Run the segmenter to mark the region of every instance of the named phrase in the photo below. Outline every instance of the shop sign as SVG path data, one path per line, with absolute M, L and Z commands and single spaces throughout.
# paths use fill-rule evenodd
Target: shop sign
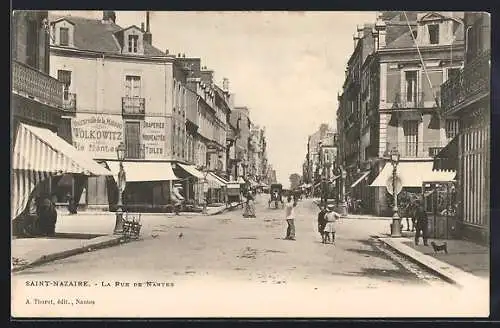
M 145 154 L 145 159 L 164 159 L 166 156 L 166 131 L 166 123 L 164 117 L 147 117 L 144 121 L 142 125 L 142 142 L 144 146 Z
M 77 150 L 91 154 L 93 158 L 102 159 L 116 159 L 117 155 L 116 150 L 117 146 L 123 141 L 123 123 L 120 116 L 112 115 L 77 113 L 72 120 L 72 135 L 73 145 Z

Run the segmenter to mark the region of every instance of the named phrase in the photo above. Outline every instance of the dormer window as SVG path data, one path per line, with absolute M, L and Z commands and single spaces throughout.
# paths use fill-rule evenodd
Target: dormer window
M 429 39 L 429 43 L 432 44 L 439 44 L 439 25 L 437 24 L 430 24 L 429 26 L 428 24 Z
M 137 35 L 128 35 L 128 52 L 131 53 L 136 53 L 138 52 L 138 48 L 139 36 Z
M 63 46 L 68 46 L 69 44 L 69 29 L 64 27 L 61 27 L 60 30 L 60 45 Z

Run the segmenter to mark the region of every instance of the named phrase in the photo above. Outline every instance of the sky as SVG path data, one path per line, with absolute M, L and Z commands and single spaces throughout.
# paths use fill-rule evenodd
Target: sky
M 353 35 L 358 25 L 375 22 L 375 12 L 194 12 L 150 12 L 150 24 L 154 46 L 164 51 L 168 49 L 170 54 L 184 53 L 188 57 L 202 58 L 202 65 L 215 71 L 215 82 L 221 87 L 223 77 L 229 78 L 229 91 L 235 94 L 235 105 L 249 107 L 251 120 L 266 129 L 269 163 L 273 165 L 280 183 L 289 185 L 289 175 L 293 173 L 302 174 L 302 167 L 307 151 L 307 137 L 318 129 L 322 122 L 336 127 L 337 94 L 341 92 L 347 62 L 354 49 Z M 123 27 L 134 25 L 140 26 L 145 20 L 146 12 L 128 11 L 116 11 L 116 23 Z M 102 18 L 102 11 L 73 12 L 58 11 L 54 14 L 67 14 L 98 18 Z

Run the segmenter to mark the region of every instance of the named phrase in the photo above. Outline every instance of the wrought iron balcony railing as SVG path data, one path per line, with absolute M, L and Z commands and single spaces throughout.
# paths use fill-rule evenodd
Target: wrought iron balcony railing
M 482 95 L 482 94 L 486 95 L 489 91 L 490 85 L 490 50 L 487 50 L 479 55 L 472 61 L 466 64 L 464 68 L 457 75 L 443 83 L 441 87 L 441 102 L 444 113 L 454 109 L 473 97 Z
M 412 158 L 424 158 L 435 157 L 439 152 L 446 144 L 446 142 L 437 141 L 433 142 L 388 142 L 385 149 L 390 150 L 396 148 L 401 156 L 401 157 Z
M 422 92 L 417 92 L 415 93 L 396 93 L 392 108 L 396 109 L 400 108 L 403 109 L 424 108 L 424 93 Z
M 144 159 L 145 157 L 145 145 L 137 144 L 126 144 L 125 159 Z
M 12 90 L 18 93 L 38 101 L 54 107 L 63 107 L 63 83 L 52 77 L 25 64 L 14 60 L 12 63 Z
M 67 97 L 63 97 L 63 109 L 68 112 L 76 112 L 76 102 L 77 98 L 75 93 L 69 93 L 68 92 Z
M 125 115 L 144 116 L 145 114 L 145 98 L 133 97 L 122 97 L 122 114 Z

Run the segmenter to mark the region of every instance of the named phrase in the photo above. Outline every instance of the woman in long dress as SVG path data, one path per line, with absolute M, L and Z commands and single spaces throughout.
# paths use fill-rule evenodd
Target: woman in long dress
M 246 203 L 245 209 L 243 215 L 243 217 L 251 218 L 255 218 L 256 217 L 255 210 L 254 199 L 253 195 L 251 191 L 249 191 L 246 198 L 247 198 Z

